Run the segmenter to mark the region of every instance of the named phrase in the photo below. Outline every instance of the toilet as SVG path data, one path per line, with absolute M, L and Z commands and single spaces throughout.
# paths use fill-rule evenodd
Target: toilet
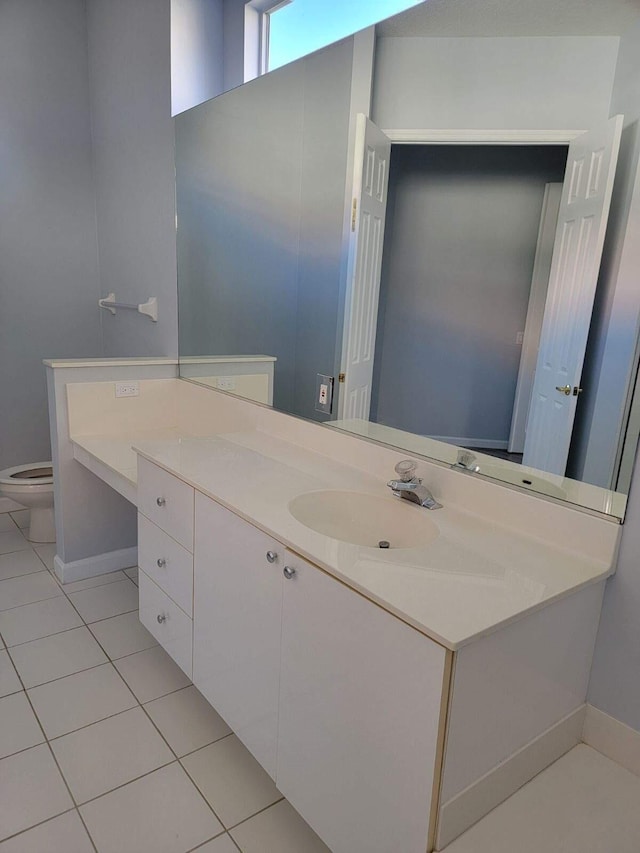
M 54 515 L 53 474 L 52 461 L 10 467 L 0 471 L 0 496 L 9 498 L 30 510 L 30 525 L 27 537 L 30 541 L 38 543 L 48 543 L 55 542 L 55 526 Z

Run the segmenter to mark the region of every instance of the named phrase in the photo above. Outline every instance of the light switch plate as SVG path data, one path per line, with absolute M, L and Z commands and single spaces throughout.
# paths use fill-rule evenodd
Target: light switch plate
M 320 374 L 317 374 L 315 398 L 315 410 L 327 414 L 331 414 L 332 408 L 333 397 L 334 377 Z

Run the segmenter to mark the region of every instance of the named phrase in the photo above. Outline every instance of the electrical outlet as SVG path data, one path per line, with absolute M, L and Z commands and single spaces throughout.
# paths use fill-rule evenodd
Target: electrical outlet
M 234 377 L 217 377 L 216 387 L 221 390 L 230 391 L 235 390 L 236 386 L 236 382 Z
M 318 374 L 316 381 L 315 410 L 326 414 L 330 414 L 332 410 L 333 389 L 334 383 L 334 377 L 320 374 Z
M 115 383 L 115 394 L 116 398 L 123 397 L 134 397 L 139 395 L 139 381 L 124 381 Z

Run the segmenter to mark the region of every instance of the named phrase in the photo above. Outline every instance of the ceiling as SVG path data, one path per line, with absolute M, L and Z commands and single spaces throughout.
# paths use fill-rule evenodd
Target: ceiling
M 411 37 L 416 36 L 453 37 L 484 37 L 621 35 L 640 21 L 640 0 L 428 0 L 377 25 L 377 36 Z

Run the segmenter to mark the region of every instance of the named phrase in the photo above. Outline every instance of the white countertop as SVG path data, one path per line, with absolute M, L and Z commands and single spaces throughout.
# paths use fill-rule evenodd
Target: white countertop
M 611 575 L 611 566 L 552 546 L 450 505 L 432 512 L 406 502 L 406 513 L 414 513 L 416 526 L 425 518 L 437 525 L 440 535 L 424 548 L 379 550 L 338 541 L 317 533 L 294 519 L 287 506 L 295 496 L 314 490 L 335 489 L 369 493 L 395 501 L 384 481 L 257 430 L 203 438 L 147 436 L 134 443 L 138 453 L 222 504 L 439 643 L 454 650 L 550 602 Z M 91 437 L 91 454 L 109 464 L 123 452 L 112 445 L 114 438 Z

